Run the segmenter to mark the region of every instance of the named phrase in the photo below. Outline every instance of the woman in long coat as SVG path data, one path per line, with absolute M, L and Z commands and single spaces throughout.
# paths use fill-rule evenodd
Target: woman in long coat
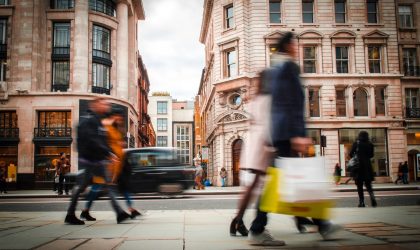
M 358 207 L 365 207 L 364 199 L 363 184 L 364 184 L 370 196 L 372 206 L 376 208 L 377 204 L 371 184 L 374 179 L 374 175 L 370 159 L 374 156 L 374 145 L 370 142 L 369 138 L 369 134 L 365 131 L 361 131 L 358 136 L 358 140 L 352 144 L 352 149 L 349 155 L 352 157 L 356 154 L 359 160 L 359 167 L 351 173 L 356 183 L 359 197 L 359 203 Z

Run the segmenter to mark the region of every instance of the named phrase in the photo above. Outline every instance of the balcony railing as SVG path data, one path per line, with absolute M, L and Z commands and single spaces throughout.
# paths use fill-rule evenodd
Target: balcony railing
M 52 87 L 53 92 L 57 92 L 58 91 L 63 92 L 67 92 L 67 91 L 69 87 L 69 85 L 67 84 L 54 84 Z
M 7 44 L 0 44 L 0 59 L 6 59 L 7 57 Z
M 110 89 L 101 87 L 93 86 L 92 87 L 92 93 L 103 94 L 111 95 L 110 94 Z
M 105 14 L 109 16 L 115 17 L 116 16 L 115 5 L 113 1 L 111 0 L 89 0 L 89 6 L 90 10 L 98 12 Z
M 74 8 L 74 0 L 51 0 L 50 5 L 51 9 L 70 9 Z
M 420 118 L 420 108 L 406 108 L 406 118 Z
M 0 128 L 0 138 L 19 138 L 19 128 Z
M 408 66 L 410 67 L 405 67 L 405 76 L 409 76 L 420 77 L 420 66 Z
M 104 58 L 110 60 L 110 53 L 109 53 L 105 51 L 94 49 L 93 50 L 93 55 L 92 53 L 93 57 L 95 57 Z
M 135 137 L 131 135 L 130 134 L 129 143 L 129 148 L 134 148 L 135 146 Z
M 72 129 L 67 127 L 61 128 L 53 128 L 45 127 L 43 128 L 34 128 L 34 137 L 71 137 L 72 135 Z

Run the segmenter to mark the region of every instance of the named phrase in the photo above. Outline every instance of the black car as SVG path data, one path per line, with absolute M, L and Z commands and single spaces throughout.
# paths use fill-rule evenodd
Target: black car
M 194 179 L 195 171 L 194 167 L 181 164 L 177 152 L 177 148 L 159 147 L 152 147 L 148 148 L 143 148 L 125 149 L 126 154 L 124 164 L 128 164 L 126 167 L 131 170 L 130 185 L 129 183 L 130 188 L 133 193 L 158 192 L 163 193 L 179 193 L 186 189 L 190 188 L 194 183 Z

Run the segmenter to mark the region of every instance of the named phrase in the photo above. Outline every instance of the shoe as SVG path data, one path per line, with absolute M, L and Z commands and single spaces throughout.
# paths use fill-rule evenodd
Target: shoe
M 67 195 L 69 195 L 69 192 L 64 193 Z
M 58 195 L 63 195 L 63 193 L 61 192 L 59 192 Z
M 325 241 L 326 240 L 331 240 L 336 232 L 340 231 L 342 229 L 341 226 L 332 224 L 329 224 L 326 226 L 321 230 L 319 230 L 319 232 Z
M 143 215 L 138 211 L 134 209 L 134 210 L 131 211 L 130 218 L 133 219 L 138 216 L 139 216 Z
M 71 225 L 84 225 L 85 223 L 85 222 L 79 219 L 74 215 L 76 214 L 67 214 L 64 222 Z
M 365 206 L 364 202 L 359 202 L 358 207 L 365 207 Z
M 256 234 L 251 231 L 250 232 L 248 237 L 251 242 L 250 244 L 254 246 L 282 246 L 286 245 L 284 241 L 280 240 L 275 240 L 267 230 L 264 230 L 262 233 L 258 234 Z
M 89 212 L 88 210 L 84 210 L 84 212 L 83 210 L 80 216 L 80 218 L 85 220 L 88 221 L 96 221 L 96 218 L 92 217 Z
M 117 217 L 117 222 L 118 224 L 131 217 L 130 216 L 129 214 L 125 212 L 122 212 L 118 214 Z
M 230 226 L 230 235 L 232 236 L 236 236 L 236 232 L 238 232 L 243 236 L 248 236 L 248 230 L 244 224 L 242 220 L 237 220 L 239 219 L 234 218 L 231 223 Z

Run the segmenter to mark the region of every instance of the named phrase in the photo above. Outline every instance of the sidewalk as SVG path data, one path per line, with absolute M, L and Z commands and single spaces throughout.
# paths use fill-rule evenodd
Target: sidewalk
M 57 197 L 57 194 L 51 190 L 12 190 L 5 194 L 0 194 L 0 199 L 5 198 L 53 198 Z M 242 187 L 218 187 L 210 186 L 203 190 L 197 190 L 191 189 L 184 191 L 183 195 L 220 195 L 237 194 L 241 193 L 245 189 Z M 392 183 L 378 184 L 373 184 L 374 191 L 385 191 L 408 190 L 420 190 L 420 183 L 416 182 L 405 185 L 401 184 L 396 185 Z M 356 187 L 353 182 L 348 184 L 344 184 L 337 186 L 333 186 L 333 191 L 338 192 L 357 192 Z M 142 196 L 143 194 L 138 194 L 133 197 Z M 144 194 L 146 195 L 152 195 L 150 194 Z
M 323 241 L 319 234 L 298 234 L 291 216 L 272 214 L 270 218 L 268 228 L 275 238 L 284 240 L 287 245 L 283 247 L 267 248 L 250 246 L 246 237 L 230 237 L 229 232 L 229 224 L 235 212 L 234 210 L 160 210 L 146 211 L 144 215 L 134 220 L 130 220 L 122 224 L 116 224 L 113 212 L 95 212 L 91 214 L 98 219 L 94 222 L 88 222 L 82 226 L 64 225 L 63 220 L 65 216 L 65 212 L 0 212 L 0 249 L 116 249 L 120 250 L 133 249 L 188 250 L 259 249 L 367 249 L 371 250 L 380 249 L 420 249 L 420 206 L 409 206 L 405 207 L 349 208 L 338 208 L 333 210 L 334 222 L 342 225 L 345 229 L 338 233 L 333 241 Z M 244 220 L 247 225 L 252 221 L 255 211 L 251 210 L 246 213 Z

